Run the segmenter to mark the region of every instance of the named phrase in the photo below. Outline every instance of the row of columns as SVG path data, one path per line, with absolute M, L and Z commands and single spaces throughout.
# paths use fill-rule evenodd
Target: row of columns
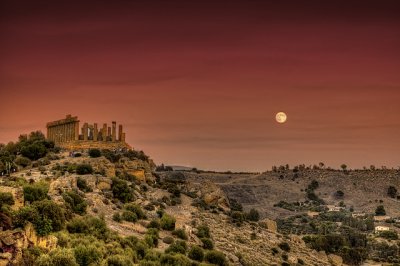
M 66 123 L 47 127 L 47 138 L 55 142 L 65 142 L 69 141 L 78 140 L 79 138 L 79 122 L 75 121 L 77 122 L 70 122 Z
M 117 134 L 116 123 L 114 120 L 111 127 L 107 127 L 107 123 L 104 123 L 102 129 L 101 127 L 99 131 L 98 125 L 99 124 L 95 123 L 91 127 L 88 123 L 84 123 L 83 127 L 82 128 L 82 132 L 83 140 L 88 141 L 86 140 L 90 140 L 99 141 L 97 140 L 106 141 L 121 141 L 125 142 L 125 134 L 123 131 L 123 126 L 119 124 L 118 133 L 118 137 L 117 139 Z

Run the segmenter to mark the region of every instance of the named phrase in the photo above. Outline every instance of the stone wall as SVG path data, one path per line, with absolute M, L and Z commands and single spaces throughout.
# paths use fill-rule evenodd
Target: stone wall
M 86 141 L 81 140 L 77 141 L 72 141 L 64 143 L 58 143 L 57 146 L 58 146 L 65 149 L 71 150 L 92 149 L 108 149 L 112 150 L 117 149 L 132 149 L 132 147 L 126 143 L 124 142 L 113 142 L 93 141 L 88 140 Z

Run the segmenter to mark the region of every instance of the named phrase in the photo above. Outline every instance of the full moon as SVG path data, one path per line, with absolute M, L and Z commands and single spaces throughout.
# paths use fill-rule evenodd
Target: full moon
M 279 112 L 275 115 L 277 116 L 275 117 L 277 122 L 280 123 L 285 123 L 287 119 L 287 115 L 283 112 Z

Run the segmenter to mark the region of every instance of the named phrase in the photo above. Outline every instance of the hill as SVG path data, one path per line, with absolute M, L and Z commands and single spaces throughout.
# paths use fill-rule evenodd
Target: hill
M 356 265 L 376 261 L 399 263 L 398 232 L 399 222 L 397 189 L 399 185 L 399 170 L 340 171 L 319 169 L 278 169 L 260 174 L 244 173 L 239 174 L 194 171 L 158 171 L 149 157 L 142 152 L 132 150 L 116 151 L 91 149 L 78 152 L 61 151 L 37 132 L 21 138 L 18 142 L 0 146 L 3 175 L 0 180 L 0 252 L 0 265 L 228 265 L 345 265 Z

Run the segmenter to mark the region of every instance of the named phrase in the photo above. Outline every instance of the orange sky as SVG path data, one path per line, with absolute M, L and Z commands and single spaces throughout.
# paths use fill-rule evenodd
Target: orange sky
M 400 166 L 400 27 L 399 9 L 394 1 L 338 1 L 329 5 L 310 0 L 306 6 L 294 1 L 284 1 L 279 4 L 266 4 L 260 1 L 206 2 L 196 4 L 185 1 L 174 2 L 156 1 L 137 4 L 122 1 L 118 4 L 100 0 L 93 4 L 73 4 L 69 1 L 12 3 L 0 6 L 0 143 L 16 140 L 19 134 L 45 128 L 45 122 L 62 118 L 67 114 L 78 115 L 81 121 L 104 123 L 114 120 L 125 125 L 127 140 L 131 145 L 146 152 L 158 163 L 188 165 L 204 169 L 227 170 L 265 170 L 276 164 L 312 164 L 320 162 L 336 167 L 345 162 L 351 168 L 373 165 Z M 288 123 L 278 125 L 273 118 L 278 110 L 288 113 Z

